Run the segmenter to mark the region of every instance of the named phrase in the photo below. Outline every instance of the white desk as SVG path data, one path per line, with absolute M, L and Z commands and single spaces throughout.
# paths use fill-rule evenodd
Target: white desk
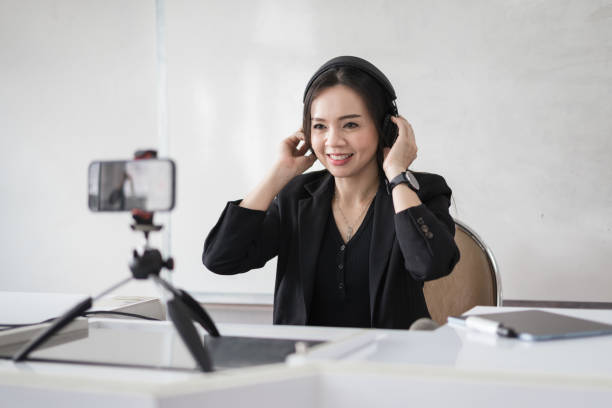
M 0 394 L 3 402 L 19 402 L 19 406 L 38 406 L 51 403 L 57 406 L 167 407 L 213 406 L 320 407 L 350 406 L 354 407 L 427 405 L 432 406 L 508 407 L 525 406 L 610 406 L 612 396 L 612 336 L 533 343 L 479 336 L 467 331 L 446 326 L 432 332 L 418 332 L 305 327 L 224 324 L 219 327 L 221 334 L 333 340 L 330 346 L 321 347 L 300 363 L 270 365 L 208 374 L 41 363 L 14 364 L 5 360 L 0 361 Z M 108 319 L 91 320 L 101 325 L 128 325 L 136 330 L 148 327 L 173 332 L 168 322 L 115 321 Z M 556 312 L 612 323 L 612 311 L 555 309 Z M 368 345 L 352 352 L 340 352 L 355 345 L 359 340 Z M 478 312 L 491 311 L 479 307 Z

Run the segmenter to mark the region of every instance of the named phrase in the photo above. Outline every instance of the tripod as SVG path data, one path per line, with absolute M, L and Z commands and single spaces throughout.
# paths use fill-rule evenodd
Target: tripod
M 203 307 L 184 290 L 176 288 L 160 276 L 161 269 L 173 270 L 174 262 L 172 258 L 164 260 L 159 250 L 149 247 L 149 233 L 161 230 L 161 226 L 153 225 L 151 212 L 149 217 L 145 219 L 134 214 L 135 224 L 131 224 L 132 230 L 144 232 L 146 243 L 141 255 L 135 249 L 129 267 L 133 276 L 124 279 L 102 292 L 94 298 L 89 297 L 76 305 L 54 320 L 48 328 L 28 343 L 13 356 L 13 361 L 17 362 L 26 360 L 28 355 L 76 318 L 81 315 L 91 307 L 94 301 L 113 291 L 133 279 L 152 279 L 171 294 L 171 299 L 166 302 L 169 317 L 200 370 L 206 372 L 213 371 L 212 361 L 192 321 L 198 322 L 212 337 L 219 337 L 220 334 L 213 321 Z

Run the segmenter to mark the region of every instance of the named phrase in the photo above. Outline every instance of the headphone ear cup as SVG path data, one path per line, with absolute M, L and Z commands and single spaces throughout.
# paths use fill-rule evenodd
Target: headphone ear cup
M 398 135 L 398 130 L 397 125 L 391 121 L 391 115 L 389 114 L 385 116 L 383 123 L 382 130 L 383 147 L 391 147 L 395 141 Z

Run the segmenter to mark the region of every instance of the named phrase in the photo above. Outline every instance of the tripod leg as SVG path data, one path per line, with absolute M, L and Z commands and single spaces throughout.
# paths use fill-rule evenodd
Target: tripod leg
M 213 320 L 202 306 L 185 291 L 181 289 L 178 289 L 181 299 L 190 310 L 193 318 L 200 323 L 200 324 L 211 336 L 219 338 L 220 334 Z
M 25 360 L 31 352 L 48 340 L 52 336 L 63 328 L 91 307 L 93 301 L 91 297 L 88 298 L 80 302 L 55 320 L 51 326 L 50 326 L 27 344 L 13 356 L 13 361 L 17 362 Z
M 167 302 L 168 313 L 170 318 L 186 346 L 202 371 L 209 372 L 213 371 L 211 360 L 195 327 L 189 318 L 190 314 L 188 308 L 176 297 Z
M 91 307 L 94 301 L 101 297 L 102 297 L 126 283 L 133 278 L 129 277 L 115 284 L 101 293 L 95 298 L 89 297 L 76 305 L 54 320 L 52 324 L 48 328 L 26 345 L 13 356 L 13 361 L 17 362 L 25 360 L 29 354 L 77 317 L 81 315 Z

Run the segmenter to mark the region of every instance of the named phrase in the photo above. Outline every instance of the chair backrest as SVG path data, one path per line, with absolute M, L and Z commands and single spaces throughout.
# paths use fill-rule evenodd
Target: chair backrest
M 460 260 L 450 274 L 443 278 L 426 282 L 423 289 L 428 308 L 433 320 L 440 324 L 445 324 L 448 316 L 458 316 L 477 305 L 501 306 L 502 301 L 501 290 L 501 284 L 497 264 L 491 251 L 477 234 L 462 222 L 455 220 L 456 231 L 455 240 L 460 252 Z

